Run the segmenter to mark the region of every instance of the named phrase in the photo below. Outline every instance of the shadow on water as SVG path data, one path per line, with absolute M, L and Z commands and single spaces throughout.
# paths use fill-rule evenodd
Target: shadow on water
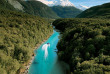
M 27 74 L 70 74 L 66 72 L 68 71 L 65 71 L 69 69 L 69 66 L 68 68 L 67 65 L 66 66 L 64 62 L 60 62 L 58 61 L 58 57 L 56 52 L 58 51 L 56 47 L 59 40 L 58 35 L 59 37 L 59 33 L 55 31 L 54 31 L 53 35 L 43 44 L 36 50 L 35 51 L 36 56 L 35 57 L 32 64 L 31 65 L 29 69 L 29 73 Z M 46 44 L 49 43 L 50 45 L 51 46 L 47 48 L 48 55 L 45 59 L 45 51 L 42 50 L 42 46 L 45 44 Z M 68 69 L 66 69 L 67 67 Z

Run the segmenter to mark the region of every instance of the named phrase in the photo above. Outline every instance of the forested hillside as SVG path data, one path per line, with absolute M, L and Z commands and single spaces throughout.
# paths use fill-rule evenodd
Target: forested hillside
M 59 19 L 54 21 L 53 24 L 56 28 L 57 29 L 61 32 L 62 36 L 61 34 L 60 40 L 57 46 L 57 47 L 59 51 L 58 55 L 60 60 L 64 61 L 70 65 L 71 73 L 74 74 L 110 74 L 110 20 L 106 19 L 105 20 L 100 19 L 84 18 L 80 19 L 76 18 L 78 19 Z
M 83 11 L 75 7 L 71 6 L 64 6 L 66 7 L 60 6 L 54 6 L 50 8 L 52 8 L 52 9 L 59 17 L 64 18 L 74 18 L 75 17 Z
M 108 3 L 101 5 L 92 7 L 86 10 L 77 16 L 77 17 L 82 18 L 92 18 L 90 17 L 99 18 L 110 18 L 110 3 Z
M 0 9 L 4 9 L 15 10 L 15 9 L 12 5 L 7 2 L 5 1 L 7 0 L 0 0 Z
M 58 18 L 60 17 L 58 16 L 57 15 L 51 8 L 44 4 L 38 1 L 32 0 L 34 1 L 19 1 L 24 8 L 24 10 L 26 13 L 38 16 L 49 18 L 55 18 L 53 19 Z
M 51 8 L 44 4 L 38 1 L 34 0 L 30 1 L 16 0 L 12 1 L 14 0 L 1 0 L 0 3 L 0 9 L 6 9 L 13 10 L 21 12 L 23 12 L 33 15 L 47 18 L 50 18 L 55 19 L 60 17 L 51 9 Z M 22 7 L 22 8 L 19 7 L 23 6 Z M 20 10 L 21 9 L 23 10 Z
M 19 70 L 25 67 L 24 66 L 23 64 L 29 61 L 34 49 L 33 48 L 37 45 L 35 44 L 39 44 L 46 39 L 51 35 L 53 31 L 52 27 L 51 27 L 49 22 L 45 19 L 38 17 L 22 13 L 14 11 L 7 10 L 3 9 L 0 9 L 0 74 L 14 74 L 18 73 L 19 74 Z

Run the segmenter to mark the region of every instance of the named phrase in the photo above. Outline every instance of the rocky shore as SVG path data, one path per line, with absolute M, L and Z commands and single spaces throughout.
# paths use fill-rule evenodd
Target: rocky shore
M 25 70 L 21 71 L 20 74 L 28 74 L 28 69 L 29 71 L 30 65 L 31 65 L 33 61 L 35 56 L 36 56 L 35 53 L 33 53 L 31 58 L 28 63 L 24 66 L 25 68 Z M 44 40 L 41 44 L 37 44 L 36 47 L 32 48 L 35 50 L 36 49 L 39 49 L 37 48 L 41 46 L 40 45 L 44 43 L 46 40 Z
M 29 64 L 25 66 L 25 72 L 24 70 L 23 74 L 28 74 L 28 72 L 29 68 L 32 63 L 34 59 L 35 55 L 33 56 L 32 57 L 29 63 L 27 63 Z

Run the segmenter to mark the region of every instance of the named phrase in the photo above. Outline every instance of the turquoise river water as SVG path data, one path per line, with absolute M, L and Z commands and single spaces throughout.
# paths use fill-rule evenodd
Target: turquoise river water
M 39 48 L 35 50 L 35 53 L 36 55 L 29 69 L 29 73 L 27 74 L 64 74 L 60 65 L 59 63 L 58 65 L 58 59 L 56 51 L 55 53 L 56 46 L 59 40 L 58 35 L 59 37 L 59 33 L 55 31 L 54 32 L 47 41 L 42 44 Z M 48 55 L 46 59 L 45 58 L 44 51 L 42 50 L 42 46 L 47 43 L 50 43 L 50 47 L 48 47 Z

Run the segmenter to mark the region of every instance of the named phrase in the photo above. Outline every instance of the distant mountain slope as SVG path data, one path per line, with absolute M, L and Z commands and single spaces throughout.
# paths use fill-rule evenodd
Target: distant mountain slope
M 82 5 L 78 5 L 80 6 L 76 6 L 77 8 L 83 10 L 83 11 L 89 8 L 89 7 Z
M 21 11 L 25 11 L 23 10 L 24 7 L 18 2 L 22 0 L 5 0 L 10 4 L 16 9 Z M 22 1 L 23 1 L 23 0 Z
M 90 8 L 86 10 L 77 16 L 77 17 L 82 18 L 88 18 L 93 17 L 106 18 L 110 18 L 110 3 L 107 3 L 105 4 L 93 7 Z
M 15 10 L 15 8 L 5 0 L 0 0 L 0 9 L 6 9 Z
M 79 9 L 78 9 L 73 6 L 63 6 L 65 7 L 61 6 L 52 6 L 54 7 L 50 7 L 52 8 L 54 12 L 56 12 L 59 17 L 66 18 L 74 18 L 75 17 L 83 11 Z
M 38 1 L 32 0 L 34 1 L 30 1 L 16 0 L 0 0 L 0 9 L 6 9 L 18 11 L 27 13 L 33 15 L 39 16 L 47 18 L 59 18 L 57 15 L 51 8 L 44 4 Z
M 38 1 L 19 1 L 24 8 L 24 10 L 25 12 L 30 14 L 39 16 L 49 18 L 58 18 L 58 17 L 55 12 L 53 12 L 51 8 L 44 4 Z

